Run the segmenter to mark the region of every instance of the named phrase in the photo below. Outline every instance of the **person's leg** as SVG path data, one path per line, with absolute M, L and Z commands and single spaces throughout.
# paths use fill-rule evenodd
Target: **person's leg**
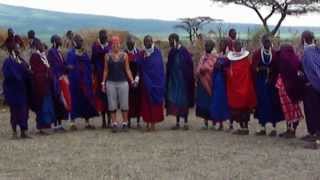
M 20 108 L 19 109 L 20 112 L 17 112 L 18 116 L 19 116 L 18 119 L 19 117 L 18 123 L 20 127 L 21 133 L 21 138 L 25 139 L 32 138 L 27 134 L 28 126 L 28 114 L 29 116 L 28 107 L 26 106 L 24 106 Z
M 140 117 L 137 117 L 137 128 L 141 128 L 140 121 Z
M 233 122 L 234 124 L 234 119 L 230 119 L 230 121 L 229 130 L 233 130 L 234 129 Z
M 156 130 L 155 127 L 155 123 L 151 123 L 151 128 L 150 129 L 151 131 L 155 131 Z
M 15 139 L 18 137 L 17 130 L 17 124 L 15 119 L 16 117 L 14 116 L 16 116 L 15 112 L 13 108 L 14 108 L 16 107 L 11 107 L 10 105 L 10 122 L 12 130 L 13 131 L 12 138 Z
M 95 126 L 91 125 L 90 122 L 90 118 L 85 118 L 85 122 L 86 124 L 85 128 L 91 130 L 95 129 Z
M 276 124 L 274 121 L 272 124 L 272 129 L 270 133 L 269 134 L 270 137 L 276 137 L 277 135 Z
M 146 123 L 146 130 L 148 133 L 151 129 L 150 128 L 150 123 Z
M 296 122 L 288 122 L 287 128 L 287 132 L 282 135 L 282 137 L 289 139 L 297 137 L 295 136 L 296 132 L 296 127 L 297 129 L 299 123 L 298 121 Z
M 122 125 L 122 130 L 127 131 L 128 131 L 128 111 L 126 110 L 124 111 L 122 111 L 122 120 L 123 118 Z
M 176 130 L 180 129 L 180 117 L 178 114 L 176 117 L 176 125 L 171 128 L 172 130 Z
M 202 130 L 208 130 L 209 126 L 209 123 L 207 119 L 202 120 L 204 121 L 204 126 L 203 124 Z
M 128 128 L 131 128 L 131 119 L 128 114 Z
M 223 121 L 219 121 L 218 124 L 219 124 L 218 131 L 223 131 L 224 127 L 223 125 Z
M 233 131 L 234 129 L 234 124 L 233 126 L 234 122 L 234 120 L 235 122 L 237 117 L 236 116 L 236 110 L 232 109 L 231 108 L 230 114 L 231 112 L 231 116 L 229 120 L 229 131 Z
M 116 114 L 117 114 L 116 110 L 114 111 L 110 111 L 111 117 L 112 128 L 112 132 L 115 133 L 117 132 L 118 125 L 117 118 Z
M 107 115 L 107 126 L 108 128 L 111 127 L 111 114 L 108 110 Z
M 106 113 L 104 112 L 101 113 L 102 123 L 102 128 L 105 129 L 107 128 L 106 117 Z
M 257 132 L 254 134 L 257 136 L 265 136 L 266 134 L 266 123 L 261 121 L 259 121 L 259 123 L 261 127 L 260 126 L 261 129 Z
M 118 98 L 120 102 L 120 107 L 122 111 L 122 128 L 123 130 L 127 130 L 128 128 L 128 119 L 129 101 L 129 86 L 127 82 L 121 82 L 123 83 L 119 83 L 119 86 L 117 92 Z
M 287 136 L 288 133 L 289 135 L 291 128 L 291 124 L 288 122 L 286 122 L 286 131 L 282 133 L 279 134 L 279 137 L 283 137 Z
M 317 117 L 314 117 L 315 112 L 315 108 L 314 105 L 316 104 L 318 104 L 314 101 L 318 99 L 317 98 L 315 93 L 312 89 L 311 85 L 305 87 L 305 91 L 303 101 L 304 108 L 305 114 L 306 123 L 308 132 L 311 136 L 315 135 L 316 131 L 316 127 L 314 121 L 315 119 L 316 121 Z
M 112 131 L 113 132 L 115 133 L 117 131 L 118 123 L 116 117 L 116 111 L 118 106 L 117 102 L 117 93 L 116 84 L 112 82 L 107 82 L 107 89 L 108 105 L 110 116 L 111 114 Z
M 189 130 L 188 120 L 188 116 L 187 114 L 184 118 L 184 125 L 183 129 L 185 130 Z

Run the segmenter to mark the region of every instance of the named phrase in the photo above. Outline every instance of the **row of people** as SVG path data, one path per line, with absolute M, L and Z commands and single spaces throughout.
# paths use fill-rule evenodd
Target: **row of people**
M 171 34 L 169 38 L 170 50 L 165 75 L 162 55 L 160 50 L 154 46 L 151 36 L 145 36 L 144 41 L 144 49 L 137 50 L 132 36 L 127 41 L 127 50 L 121 51 L 119 37 L 114 36 L 109 43 L 106 30 L 100 31 L 98 40 L 93 44 L 91 60 L 83 48 L 83 39 L 78 35 L 73 37 L 74 46 L 69 52 L 65 61 L 59 49 L 61 45 L 61 38 L 56 35 L 51 38 L 52 47 L 46 55 L 39 40 L 34 42 L 36 51 L 30 59 L 31 71 L 28 66 L 19 56 L 17 48 L 9 49 L 10 55 L 3 67 L 5 78 L 4 87 L 6 98 L 12 112 L 16 110 L 21 113 L 12 113 L 12 126 L 15 132 L 15 125 L 23 118 L 21 129 L 26 129 L 26 114 L 30 105 L 37 114 L 38 129 L 42 129 L 41 123 L 45 122 L 44 128 L 49 127 L 52 122 L 56 123 L 57 128 L 61 129 L 61 120 L 69 117 L 71 122 L 80 117 L 85 118 L 89 129 L 95 128 L 88 122 L 90 118 L 102 113 L 103 127 L 106 127 L 105 114 L 110 112 L 112 129 L 115 133 L 120 125 L 125 131 L 129 126 L 129 119 L 133 117 L 142 117 L 147 124 L 148 130 L 155 130 L 155 123 L 161 122 L 164 118 L 163 105 L 165 105 L 168 115 L 176 116 L 176 124 L 173 129 L 180 129 L 180 118 L 184 119 L 184 129 L 189 129 L 188 122 L 189 109 L 196 105 L 196 115 L 204 119 L 204 129 L 209 128 L 209 121 L 219 125 L 218 129 L 223 130 L 223 121 L 230 120 L 229 130 L 233 130 L 234 121 L 239 122 L 240 128 L 233 133 L 243 135 L 249 134 L 248 123 L 253 112 L 263 128 L 256 135 L 266 135 L 266 124 L 270 123 L 274 126 L 269 136 L 276 136 L 276 124 L 285 119 L 287 123 L 287 131 L 279 135 L 290 138 L 295 137 L 295 132 L 299 122 L 304 117 L 299 105 L 303 101 L 309 135 L 303 138 L 309 140 L 318 140 L 320 129 L 317 120 L 319 114 L 313 109 L 320 103 L 318 89 L 319 83 L 318 64 L 319 51 L 315 44 L 315 38 L 312 32 L 307 31 L 302 34 L 302 42 L 305 48 L 303 56 L 299 57 L 292 46 L 287 44 L 282 45 L 277 51 L 272 48 L 272 41 L 270 35 L 264 35 L 261 41 L 262 47 L 250 54 L 236 38 L 236 32 L 233 28 L 229 34 L 229 38 L 220 42 L 219 48 L 215 48 L 215 44 L 211 39 L 205 42 L 205 51 L 194 71 L 191 53 L 181 43 L 177 34 Z M 17 88 L 18 83 L 11 87 L 14 76 L 20 83 L 24 83 L 25 92 L 20 91 L 24 88 Z M 10 103 L 10 99 L 24 101 L 23 108 L 15 108 L 15 103 Z M 122 113 L 122 122 L 117 122 L 116 111 L 119 106 Z M 31 72 L 31 83 L 27 80 Z M 32 90 L 30 94 L 27 90 L 29 86 Z M 28 97 L 32 97 L 30 103 L 28 103 Z M 75 130 L 76 126 L 72 124 L 71 128 Z M 20 94 L 19 98 L 14 94 Z

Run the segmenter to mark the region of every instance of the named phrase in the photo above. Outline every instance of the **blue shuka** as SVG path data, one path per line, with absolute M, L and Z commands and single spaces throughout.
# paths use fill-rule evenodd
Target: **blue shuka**
M 275 86 L 275 81 L 277 74 L 275 64 L 276 59 L 270 59 L 273 57 L 267 55 L 261 56 L 261 48 L 254 53 L 253 58 L 253 68 L 255 83 L 257 98 L 257 106 L 256 110 L 255 115 L 261 125 L 264 126 L 268 123 L 272 123 L 274 126 L 283 119 L 283 115 L 281 107 L 280 100 L 278 93 L 278 89 Z M 264 63 L 262 58 L 264 58 Z M 274 58 L 274 53 L 273 56 Z
M 73 66 L 73 69 L 69 73 L 70 89 L 72 102 L 71 119 L 80 118 L 86 118 L 86 119 L 98 116 L 98 114 L 95 107 L 92 78 L 92 73 L 89 56 L 85 52 L 80 55 L 76 54 L 76 49 L 71 49 L 68 53 L 67 60 L 67 64 Z
M 158 48 L 154 48 L 154 52 L 149 56 L 148 57 L 144 57 L 144 53 L 142 50 L 139 55 L 138 62 L 139 68 L 142 74 L 141 76 L 144 87 L 146 90 L 147 94 L 146 94 L 150 99 L 152 104 L 157 105 L 162 104 L 164 100 L 165 87 L 164 68 L 163 64 L 163 60 L 161 52 Z
M 166 98 L 167 114 L 186 116 L 188 115 L 188 109 L 194 105 L 194 79 L 193 64 L 191 54 L 183 46 L 178 49 L 171 49 L 169 53 L 167 67 L 166 91 Z
M 226 60 L 223 58 L 218 58 L 213 72 L 213 79 L 212 77 L 213 82 L 211 102 L 210 108 L 210 112 L 211 118 L 215 121 L 219 122 L 224 121 L 230 118 L 230 114 L 228 104 L 225 79 L 224 71 L 224 67 L 226 64 Z

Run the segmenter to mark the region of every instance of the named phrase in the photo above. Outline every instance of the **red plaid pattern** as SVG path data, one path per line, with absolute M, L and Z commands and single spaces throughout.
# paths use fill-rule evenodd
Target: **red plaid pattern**
M 284 112 L 284 117 L 287 122 L 295 122 L 301 120 L 303 117 L 303 115 L 300 107 L 298 103 L 293 103 L 289 97 L 285 89 L 285 87 L 283 81 L 283 80 L 279 74 L 278 80 L 277 78 L 276 86 L 279 90 L 280 101 L 281 103 L 283 114 Z

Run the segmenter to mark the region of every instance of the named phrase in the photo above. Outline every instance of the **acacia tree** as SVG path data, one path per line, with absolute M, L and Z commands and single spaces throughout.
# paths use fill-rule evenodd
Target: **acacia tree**
M 200 37 L 200 35 L 199 31 L 206 25 L 212 22 L 219 21 L 221 20 L 210 18 L 212 17 L 200 16 L 202 17 L 188 18 L 180 18 L 179 20 L 181 21 L 180 24 L 176 25 L 175 28 L 184 30 L 185 31 L 188 33 L 188 37 L 190 42 L 193 43 L 195 39 Z
M 217 3 L 222 3 L 226 4 L 233 3 L 238 5 L 242 5 L 251 9 L 256 13 L 261 21 L 266 32 L 270 33 L 271 35 L 275 35 L 278 31 L 282 23 L 288 15 L 293 15 L 297 16 L 313 12 L 320 12 L 320 3 L 319 5 L 320 0 L 211 0 L 212 2 Z M 277 14 L 280 14 L 280 18 L 275 26 L 271 28 L 268 23 L 271 17 Z M 268 12 L 266 14 L 262 12 L 262 8 L 268 9 Z

